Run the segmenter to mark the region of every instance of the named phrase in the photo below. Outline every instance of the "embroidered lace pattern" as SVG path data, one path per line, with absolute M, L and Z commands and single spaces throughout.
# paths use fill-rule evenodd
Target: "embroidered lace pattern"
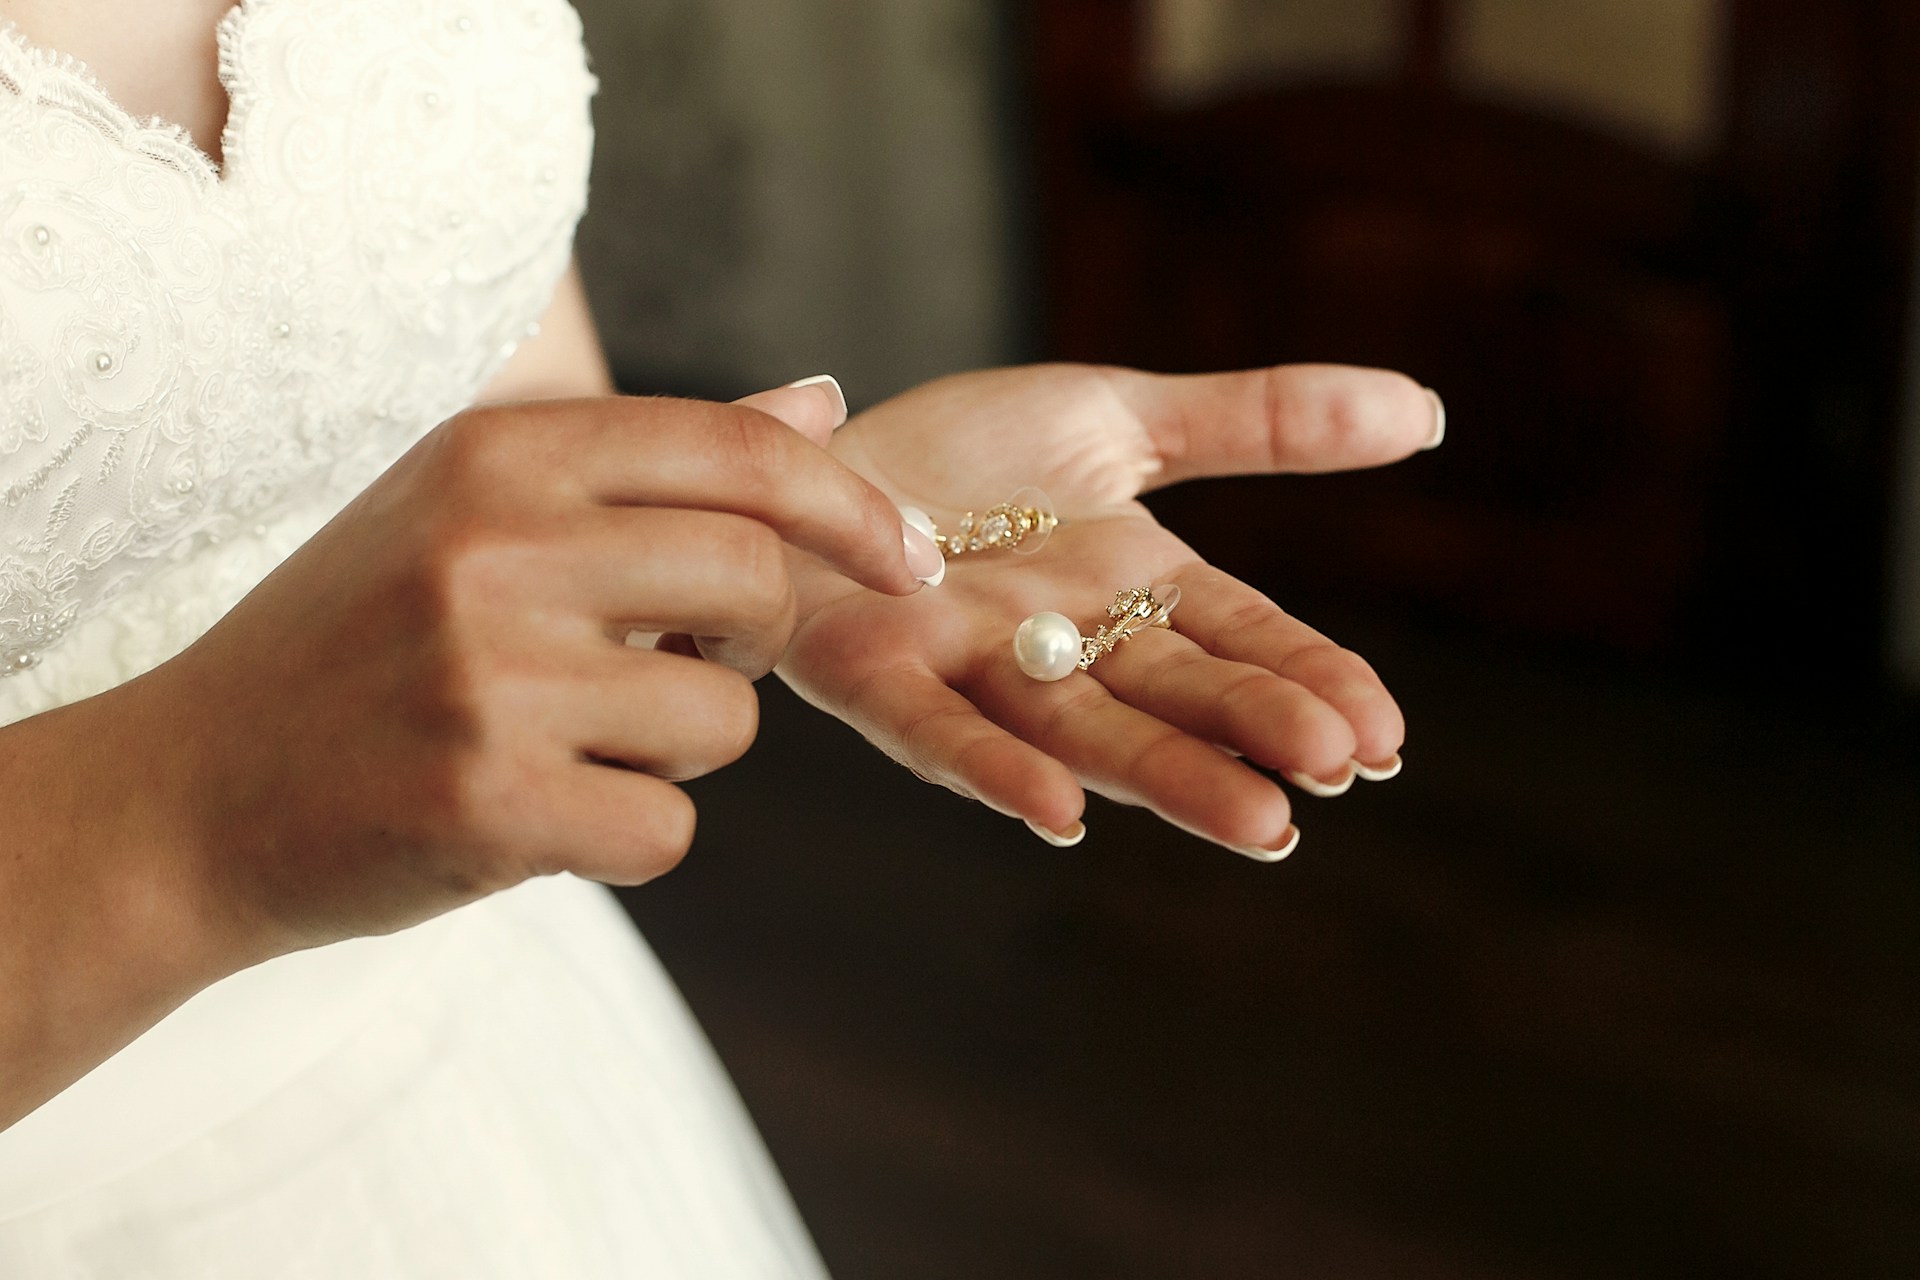
M 132 118 L 79 66 L 0 26 L 0 675 L 0 723 L 112 686 L 182 649 L 423 433 L 471 402 L 543 311 L 566 264 L 587 188 L 594 82 L 585 65 L 577 16 L 562 0 L 244 0 L 219 26 L 220 75 L 231 105 L 218 166 L 178 127 Z

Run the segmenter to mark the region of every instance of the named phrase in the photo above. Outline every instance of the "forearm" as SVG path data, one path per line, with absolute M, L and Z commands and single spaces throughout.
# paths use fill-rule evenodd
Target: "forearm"
M 108 695 L 0 729 L 0 784 L 6 800 L 0 818 L 0 1128 L 5 1128 L 81 1077 L 206 985 L 245 965 L 236 949 L 217 945 L 218 922 L 200 918 L 193 860 L 181 855 L 188 840 L 169 795 L 179 784 L 162 724 L 136 710 L 140 697 Z

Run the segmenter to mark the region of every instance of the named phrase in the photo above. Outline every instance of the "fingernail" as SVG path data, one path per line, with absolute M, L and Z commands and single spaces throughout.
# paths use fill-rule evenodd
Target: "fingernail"
M 1402 757 L 1396 754 L 1389 762 L 1376 766 L 1370 766 L 1356 760 L 1351 763 L 1354 771 L 1360 778 L 1369 782 L 1384 782 L 1397 777 L 1402 771 L 1404 764 Z
M 830 395 L 836 406 L 835 429 L 844 424 L 848 419 L 849 413 L 848 404 L 842 387 L 832 375 L 819 375 L 789 384 L 788 390 L 819 386 L 825 389 Z
M 1284 843 L 1277 848 L 1270 849 L 1258 847 L 1241 848 L 1235 851 L 1253 860 L 1265 863 L 1276 863 L 1289 857 L 1298 847 L 1301 837 L 1300 829 L 1296 826 L 1290 826 Z
M 927 514 L 915 507 L 902 507 L 903 533 L 908 568 L 924 584 L 931 587 L 939 586 L 944 579 L 946 569 L 945 559 L 934 539 L 936 528 Z
M 1438 393 L 1430 388 L 1424 388 L 1434 407 L 1435 419 L 1433 431 L 1429 442 L 1422 446 L 1423 452 L 1437 449 L 1444 441 L 1446 435 L 1447 415 L 1444 403 Z
M 1358 771 L 1354 768 L 1349 768 L 1342 779 L 1335 783 L 1328 783 L 1303 774 L 1283 772 L 1283 776 L 1292 784 L 1310 795 L 1320 798 L 1335 798 L 1346 794 L 1354 784 Z
M 1069 848 L 1077 846 L 1085 839 L 1087 832 L 1084 822 L 1077 822 L 1065 832 L 1054 832 L 1028 819 L 1025 823 L 1031 831 L 1045 842 L 1057 848 Z

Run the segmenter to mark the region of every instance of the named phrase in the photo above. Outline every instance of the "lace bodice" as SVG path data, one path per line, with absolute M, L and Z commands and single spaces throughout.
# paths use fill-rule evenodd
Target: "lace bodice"
M 543 311 L 566 264 L 584 202 L 592 135 L 579 21 L 563 0 L 244 0 L 219 27 L 220 75 L 232 102 L 218 167 L 178 128 L 125 114 L 77 63 L 37 49 L 0 25 L 0 674 L 0 723 L 112 686 L 180 650 L 424 432 L 470 403 Z

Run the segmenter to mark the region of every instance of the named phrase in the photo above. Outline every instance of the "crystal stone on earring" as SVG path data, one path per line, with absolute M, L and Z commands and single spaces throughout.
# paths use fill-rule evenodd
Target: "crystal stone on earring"
M 1005 549 L 1028 555 L 1038 550 L 1058 523 L 1050 500 L 1042 490 L 1030 487 L 1021 489 L 1010 501 L 991 508 L 979 515 L 969 511 L 957 523 L 953 532 L 942 539 L 943 550 L 950 556 Z

